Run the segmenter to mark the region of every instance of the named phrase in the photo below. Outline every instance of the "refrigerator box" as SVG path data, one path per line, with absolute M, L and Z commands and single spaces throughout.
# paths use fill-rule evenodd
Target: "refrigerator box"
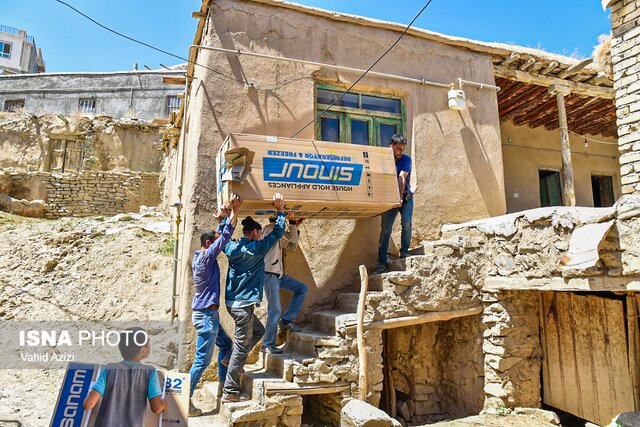
M 272 202 L 274 193 L 281 193 L 285 199 L 285 211 L 293 211 L 300 218 L 343 219 L 363 218 L 375 216 L 401 203 L 394 157 L 391 149 L 387 147 L 377 147 L 268 136 L 241 134 L 229 134 L 216 156 L 216 178 L 218 206 L 228 205 L 232 194 L 236 193 L 244 200 L 239 216 L 268 217 L 275 213 Z
M 70 362 L 67 366 L 51 421 L 50 427 L 76 426 L 81 427 L 93 427 L 102 399 L 98 403 L 92 410 L 87 411 L 83 410 L 83 402 L 89 393 L 92 383 L 96 381 L 99 374 L 103 367 L 96 364 Z M 167 403 L 167 409 L 160 414 L 153 414 L 147 402 L 147 408 L 144 414 L 144 427 L 180 426 L 188 427 L 188 418 L 190 379 L 189 374 L 171 371 L 158 371 L 159 378 L 164 397 Z

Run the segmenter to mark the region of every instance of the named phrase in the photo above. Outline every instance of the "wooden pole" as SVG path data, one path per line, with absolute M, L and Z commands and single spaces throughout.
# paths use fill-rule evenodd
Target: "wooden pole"
M 561 144 L 562 162 L 563 194 L 563 205 L 568 206 L 576 206 L 573 174 L 570 148 L 568 124 L 564 97 L 570 93 L 570 88 L 563 86 L 553 85 L 549 87 L 549 93 L 556 96 L 557 101 L 559 125 L 561 135 L 560 146 Z
M 632 385 L 635 403 L 635 409 L 636 411 L 640 410 L 640 332 L 638 329 L 638 316 L 639 312 L 636 298 L 634 293 L 629 293 L 626 298 L 627 306 L 627 320 L 628 342 L 628 353 L 630 373 L 632 380 Z
M 359 396 L 360 400 L 365 401 L 368 393 L 367 362 L 366 346 L 364 339 L 364 316 L 366 301 L 366 297 L 368 286 L 368 274 L 365 265 L 360 265 L 359 270 L 361 278 L 361 287 L 359 297 L 357 312 L 357 342 L 359 357 Z

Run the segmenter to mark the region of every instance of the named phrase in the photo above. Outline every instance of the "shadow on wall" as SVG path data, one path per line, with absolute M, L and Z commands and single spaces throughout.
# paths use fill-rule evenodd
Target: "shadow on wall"
M 495 209 L 495 206 L 505 206 L 504 202 L 499 202 L 504 196 L 504 192 L 495 174 L 495 172 L 482 141 L 479 137 L 479 132 L 473 120 L 469 117 L 459 112 L 460 117 L 465 126 L 461 130 L 462 139 L 468 162 L 477 184 L 486 209 L 490 216 L 501 215 L 505 213 L 504 208 L 499 211 Z
M 369 219 L 353 220 L 308 220 L 302 226 L 299 250 L 287 258 L 287 274 L 305 283 L 309 289 L 302 312 L 307 312 L 308 308 L 316 304 L 332 304 L 334 295 L 340 290 L 352 286 L 358 274 L 358 267 L 362 264 L 369 267 L 373 266 L 377 259 L 377 253 L 379 226 L 379 219 L 375 217 Z M 288 294 L 286 300 L 290 299 Z

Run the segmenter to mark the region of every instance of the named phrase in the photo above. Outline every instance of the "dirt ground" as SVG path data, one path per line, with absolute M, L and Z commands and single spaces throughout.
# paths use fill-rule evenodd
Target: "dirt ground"
M 0 322 L 5 339 L 16 341 L 20 330 L 34 320 L 46 321 L 41 329 L 57 329 L 62 324 L 58 321 L 72 321 L 80 325 L 90 320 L 109 322 L 154 320 L 170 326 L 169 319 L 172 279 L 172 242 L 168 220 L 153 212 L 137 215 L 121 215 L 111 218 L 99 218 L 48 220 L 32 220 L 0 212 Z M 61 368 L 49 369 L 50 365 L 44 364 L 39 368 L 26 364 L 22 367 L 6 362 L 14 357 L 0 341 L 0 374 L 0 425 L 20 425 L 37 427 L 49 425 L 50 419 L 64 372 Z M 173 336 L 163 335 L 167 331 L 151 330 L 152 354 L 147 362 L 166 369 L 171 369 L 176 357 L 177 346 Z M 147 232 L 143 227 L 157 230 Z

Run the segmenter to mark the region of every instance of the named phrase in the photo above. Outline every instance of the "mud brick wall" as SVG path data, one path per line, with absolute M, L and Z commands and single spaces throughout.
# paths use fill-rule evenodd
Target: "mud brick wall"
M 98 215 L 112 215 L 129 212 L 138 212 L 141 205 L 150 206 L 160 205 L 160 178 L 158 173 L 124 172 L 120 173 L 112 172 L 84 172 L 77 174 L 52 174 L 44 172 L 13 172 L 9 174 L 12 181 L 12 197 L 34 200 L 39 199 L 46 201 L 44 217 L 48 218 L 75 217 Z

